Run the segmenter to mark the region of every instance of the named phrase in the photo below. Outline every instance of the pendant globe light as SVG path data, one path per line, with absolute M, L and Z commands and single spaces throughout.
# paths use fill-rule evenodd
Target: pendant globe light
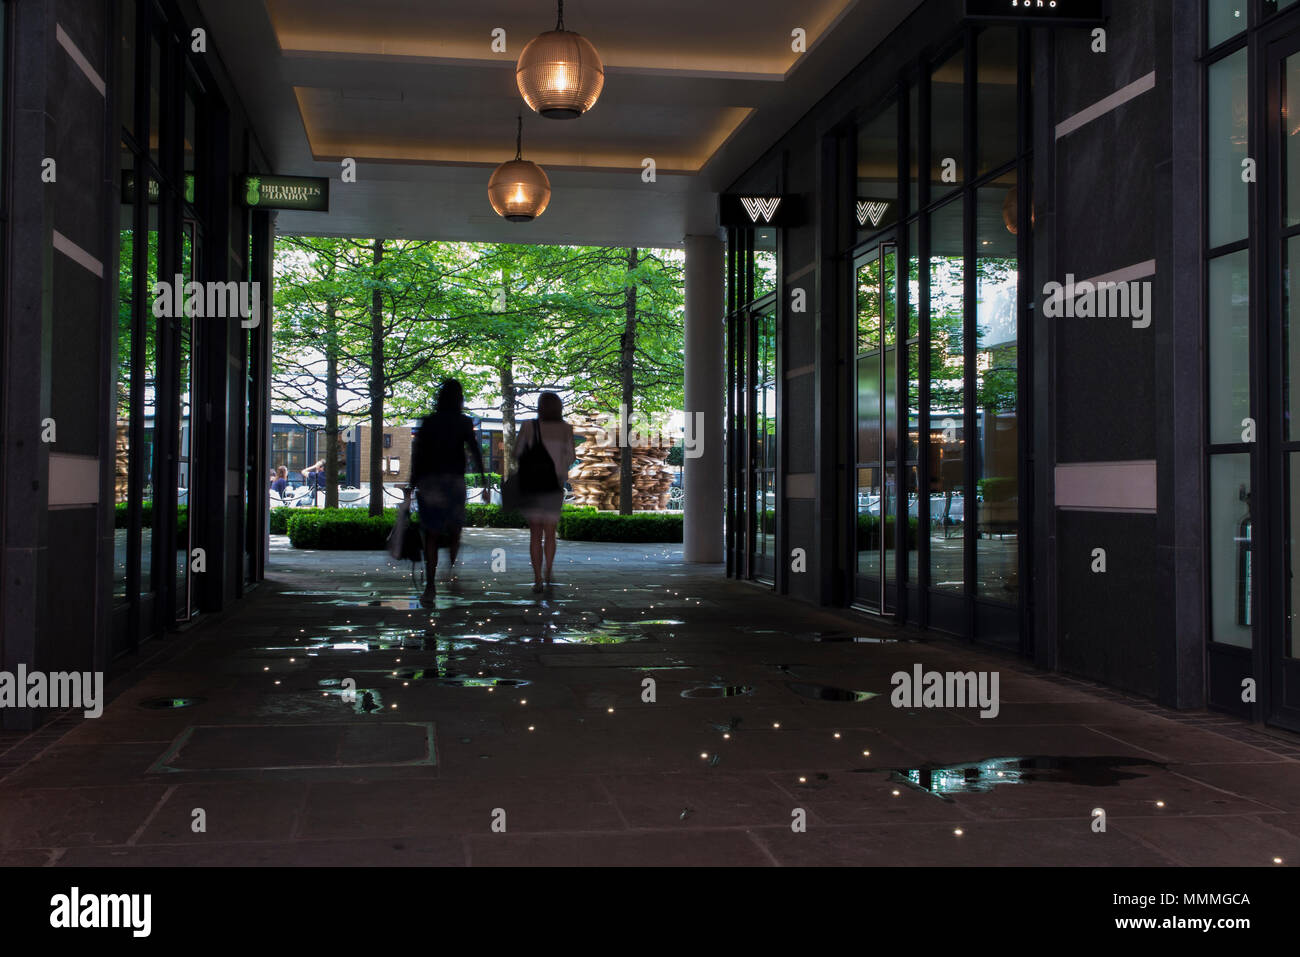
M 496 213 L 512 222 L 528 222 L 540 216 L 546 210 L 551 194 L 550 183 L 544 170 L 536 164 L 521 158 L 522 117 L 518 117 L 516 158 L 499 165 L 490 179 L 488 187 L 489 200 Z
M 517 63 L 516 76 L 519 91 L 530 108 L 547 118 L 560 119 L 576 118 L 592 108 L 600 95 L 604 82 L 603 64 L 593 45 L 581 35 L 564 29 L 563 18 L 563 0 L 558 0 L 558 15 L 556 29 L 537 36 L 523 50 Z

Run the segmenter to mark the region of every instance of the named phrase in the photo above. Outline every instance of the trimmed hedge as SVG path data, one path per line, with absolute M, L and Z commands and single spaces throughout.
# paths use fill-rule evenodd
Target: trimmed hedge
M 292 507 L 275 507 L 270 509 L 269 514 L 269 533 L 283 535 L 287 534 L 287 523 L 290 516 L 299 510 Z
M 185 545 L 184 540 L 188 533 L 188 505 L 177 505 L 177 529 L 178 547 L 183 549 Z M 115 503 L 114 512 L 114 527 L 124 529 L 129 527 L 129 518 L 128 503 Z M 142 502 L 141 516 L 143 528 L 152 528 L 152 500 L 146 500 Z
M 483 488 L 477 473 L 465 473 L 465 480 L 467 488 Z M 501 484 L 501 476 L 499 473 L 489 472 L 485 473 L 488 484 L 493 487 L 499 488 Z
M 860 512 L 857 521 L 857 551 L 877 549 L 880 547 L 880 517 Z M 919 530 L 918 519 L 910 516 L 907 520 L 907 533 L 906 548 L 911 551 L 917 547 Z M 885 523 L 885 548 L 893 548 L 895 544 L 895 517 L 889 516 Z
M 386 508 L 381 516 L 369 516 L 365 509 L 332 509 L 285 508 L 272 510 L 272 532 L 282 520 L 293 547 L 305 549 L 369 550 L 383 550 L 396 520 L 396 508 Z M 526 521 L 516 512 L 505 512 L 497 505 L 478 504 L 466 506 L 466 526 L 489 528 L 527 528 Z M 594 508 L 565 505 L 562 511 L 563 515 L 597 514 Z M 412 515 L 413 522 L 419 522 L 418 513 Z M 274 512 L 289 513 L 277 517 Z
M 681 515 L 637 514 L 628 516 L 598 512 L 594 510 L 576 510 L 561 515 L 557 530 L 561 538 L 576 541 L 630 542 L 663 542 L 678 543 L 683 541 L 683 519 Z
M 371 517 L 362 509 L 297 509 L 287 520 L 287 532 L 293 547 L 302 549 L 367 550 L 384 550 L 395 521 L 395 510 L 386 510 L 385 514 Z

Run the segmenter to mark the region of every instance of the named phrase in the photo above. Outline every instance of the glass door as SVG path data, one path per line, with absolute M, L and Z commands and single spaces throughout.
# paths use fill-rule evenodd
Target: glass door
M 769 582 L 774 582 L 777 516 L 776 481 L 777 460 L 776 357 L 775 297 L 769 296 L 730 318 L 728 325 L 728 465 L 730 494 L 729 529 L 732 569 L 735 576 Z
M 897 354 L 898 255 L 896 243 L 881 243 L 855 261 L 855 373 L 853 377 L 856 413 L 854 444 L 855 475 L 853 516 L 856 520 L 854 578 L 854 601 L 878 613 L 896 613 L 898 584 L 895 532 L 900 526 L 896 456 L 898 451 Z
M 1244 513 L 1237 536 L 1238 578 L 1241 582 L 1238 618 L 1251 623 L 1251 589 L 1256 577 L 1251 558 L 1260 552 L 1273 570 L 1254 599 L 1269 610 L 1267 651 L 1268 695 L 1260 697 L 1272 721 L 1300 730 L 1300 579 L 1296 573 L 1300 564 L 1300 129 L 1288 107 L 1300 103 L 1300 34 L 1294 32 L 1269 46 L 1266 65 L 1270 195 L 1265 222 L 1267 269 L 1266 321 L 1269 338 L 1280 332 L 1281 341 L 1267 351 L 1269 370 L 1270 442 L 1278 453 L 1265 455 L 1269 480 L 1264 507 L 1276 502 L 1278 521 L 1254 524 L 1256 508 L 1250 496 L 1245 498 Z

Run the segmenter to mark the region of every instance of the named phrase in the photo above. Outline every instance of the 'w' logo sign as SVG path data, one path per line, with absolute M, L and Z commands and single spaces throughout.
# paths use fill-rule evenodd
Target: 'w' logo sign
M 869 219 L 873 227 L 879 225 L 888 208 L 888 202 L 872 201 L 860 201 L 856 203 L 857 211 L 857 219 L 859 226 L 864 226 Z
M 761 215 L 764 222 L 770 222 L 781 202 L 781 197 L 756 198 L 742 197 L 741 202 L 752 221 L 756 223 Z

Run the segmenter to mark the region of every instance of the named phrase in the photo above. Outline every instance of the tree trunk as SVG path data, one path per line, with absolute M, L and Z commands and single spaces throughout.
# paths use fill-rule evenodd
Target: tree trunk
M 632 415 L 633 393 L 633 368 L 636 339 L 636 314 L 637 292 L 635 280 L 629 279 L 625 300 L 625 327 L 621 339 L 620 371 L 622 380 L 622 414 L 627 417 L 620 425 L 620 431 L 626 433 L 628 429 L 627 423 Z M 631 515 L 633 511 L 633 484 L 632 451 L 630 444 L 624 441 L 621 448 L 619 510 L 621 515 Z M 628 250 L 627 265 L 629 271 L 635 270 L 638 262 L 638 250 L 634 247 Z
M 371 306 L 371 342 L 369 380 L 370 402 L 370 426 L 369 463 L 370 477 L 369 514 L 373 516 L 382 514 L 384 503 L 383 445 L 385 380 L 384 375 L 384 336 L 381 293 L 377 285 L 372 291 Z M 373 261 L 375 268 L 371 278 L 378 282 L 378 267 L 383 258 L 384 242 L 381 238 L 373 241 Z
M 501 395 L 502 433 L 502 461 L 501 474 L 503 480 L 512 471 L 516 438 L 516 393 L 513 372 L 513 356 L 506 355 L 498 369 L 499 383 Z
M 327 362 L 326 379 L 325 427 L 326 439 L 326 481 L 325 508 L 337 508 L 339 485 L 337 467 L 339 453 L 337 376 L 338 372 L 338 348 L 335 334 L 336 324 L 336 303 L 331 299 L 327 304 L 326 355 Z

